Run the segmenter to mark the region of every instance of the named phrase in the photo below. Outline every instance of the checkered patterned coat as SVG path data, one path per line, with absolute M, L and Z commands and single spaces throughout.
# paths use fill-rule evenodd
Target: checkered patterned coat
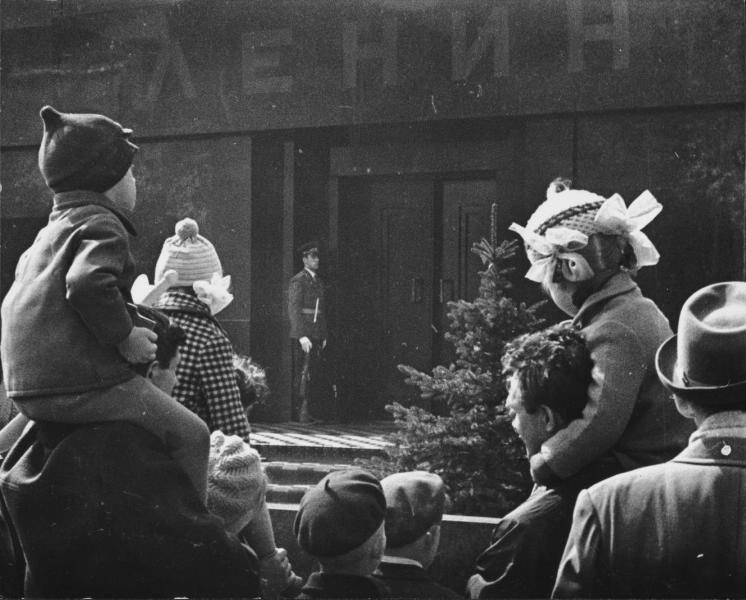
M 174 322 L 186 332 L 186 342 L 180 349 L 181 360 L 176 371 L 178 382 L 173 391 L 173 396 L 205 421 L 211 431 L 220 430 L 227 435 L 237 435 L 249 441 L 250 428 L 246 413 L 241 403 L 240 394 L 232 361 L 233 347 L 224 330 L 210 312 L 208 306 L 189 293 L 170 291 L 162 295 L 155 306 L 168 314 Z

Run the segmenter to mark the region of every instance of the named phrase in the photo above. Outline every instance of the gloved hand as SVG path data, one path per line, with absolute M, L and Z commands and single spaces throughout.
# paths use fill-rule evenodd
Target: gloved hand
M 312 347 L 312 343 L 308 337 L 305 336 L 301 338 L 300 337 L 299 342 L 304 352 L 306 353 L 310 352 L 310 351 Z
M 149 328 L 143 327 L 135 326 L 127 337 L 117 345 L 118 352 L 131 364 L 149 363 L 155 360 L 157 347 L 155 343 L 158 338 L 157 334 Z
M 259 573 L 261 581 L 261 595 L 264 600 L 274 600 L 281 597 L 282 592 L 289 586 L 292 574 L 292 569 L 287 557 L 287 551 L 283 548 L 277 548 L 274 554 L 259 560 Z

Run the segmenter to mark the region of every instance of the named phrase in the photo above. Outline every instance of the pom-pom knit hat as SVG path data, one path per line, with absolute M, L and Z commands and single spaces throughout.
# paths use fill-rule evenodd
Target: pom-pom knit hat
M 178 275 L 172 286 L 190 286 L 196 281 L 211 281 L 214 274 L 223 277 L 222 265 L 213 244 L 199 233 L 197 222 L 190 218 L 185 218 L 177 223 L 175 227 L 175 235 L 165 240 L 162 250 L 155 267 L 155 281 L 159 281 L 167 271 L 174 270 Z
M 48 187 L 56 193 L 77 190 L 103 192 L 114 186 L 129 170 L 138 147 L 128 140 L 132 132 L 106 116 L 95 114 L 61 113 L 48 105 L 40 110 L 44 131 L 38 154 L 38 165 Z
M 266 478 L 262 469 L 260 455 L 238 436 L 234 435 L 226 436 L 220 431 L 216 431 L 211 434 L 210 452 L 208 467 L 208 492 L 207 505 L 210 512 L 221 518 L 227 526 L 252 516 L 262 505 L 266 488 Z

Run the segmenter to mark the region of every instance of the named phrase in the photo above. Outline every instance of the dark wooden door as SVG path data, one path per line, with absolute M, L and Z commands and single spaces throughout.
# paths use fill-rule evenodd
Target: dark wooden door
M 434 255 L 433 210 L 434 182 L 432 178 L 412 179 L 392 178 L 372 181 L 371 188 L 372 228 L 377 259 L 379 323 L 380 381 L 380 394 L 385 403 L 395 400 L 399 401 L 412 396 L 412 388 L 404 384 L 402 375 L 396 367 L 400 364 L 407 364 L 423 370 L 431 367 L 433 336 L 432 326 L 433 308 L 433 266 Z
M 448 180 L 442 181 L 442 240 L 439 261 L 436 265 L 439 275 L 436 285 L 436 305 L 434 326 L 437 330 L 435 353 L 438 362 L 447 364 L 454 359 L 453 345 L 444 341 L 443 336 L 448 330 L 447 305 L 448 301 L 459 299 L 473 300 L 477 295 L 479 284 L 479 272 L 483 267 L 478 256 L 471 251 L 473 244 L 483 238 L 489 239 L 491 205 L 497 201 L 497 187 L 495 178 Z

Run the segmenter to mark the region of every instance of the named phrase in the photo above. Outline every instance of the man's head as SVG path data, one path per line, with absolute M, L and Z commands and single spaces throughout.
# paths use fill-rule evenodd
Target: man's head
M 737 281 L 712 284 L 700 289 L 689 297 L 681 309 L 677 333 L 662 344 L 656 356 L 656 368 L 661 382 L 673 394 L 680 413 L 699 422 L 707 415 L 728 410 L 746 410 L 746 282 Z
M 385 547 L 384 519 L 386 514 L 386 501 L 379 481 L 372 474 L 360 469 L 352 468 L 333 472 L 324 477 L 319 483 L 308 491 L 301 500 L 294 524 L 294 532 L 300 546 L 309 554 L 317 558 L 322 566 L 322 570 L 368 575 L 377 567 Z
M 587 390 L 591 380 L 592 364 L 589 353 L 580 334 L 568 324 L 560 324 L 540 331 L 520 336 L 507 345 L 502 359 L 504 375 L 510 386 L 506 406 L 513 416 L 513 426 L 526 446 L 527 454 L 531 456 L 540 450 L 541 444 L 571 421 L 580 417 L 587 402 Z
M 209 510 L 223 520 L 227 531 L 237 534 L 250 523 L 263 505 L 267 486 L 267 480 L 261 465 L 260 455 L 238 436 L 234 435 L 225 436 L 220 430 L 211 433 L 208 469 L 208 489 L 207 506 Z
M 413 471 L 393 474 L 384 478 L 381 483 L 386 501 L 385 531 L 386 535 L 386 554 L 417 560 L 425 569 L 431 564 L 437 553 L 440 539 L 440 526 L 447 501 L 444 483 L 438 475 L 424 471 Z
M 160 311 L 143 305 L 137 305 L 137 314 L 135 318 L 136 324 L 150 327 L 158 337 L 156 344 L 156 360 L 150 363 L 145 363 L 134 365 L 134 370 L 144 377 L 151 379 L 154 385 L 166 393 L 170 395 L 177 382 L 175 371 L 180 359 L 179 347 L 187 339 L 184 331 L 178 326 L 171 323 L 167 315 Z
M 86 190 L 103 193 L 117 186 L 126 177 L 125 181 L 115 195 L 119 206 L 130 210 L 134 208 L 135 196 L 134 180 L 130 169 L 138 147 L 128 140 L 133 132 L 105 116 L 97 114 L 62 113 L 49 106 L 44 106 L 40 112 L 44 128 L 43 136 L 38 155 L 39 168 L 48 186 L 56 193 L 77 190 Z
M 319 243 L 314 241 L 315 242 L 309 242 L 300 247 L 299 251 L 302 258 L 304 267 L 314 272 L 318 270 L 320 262 Z

